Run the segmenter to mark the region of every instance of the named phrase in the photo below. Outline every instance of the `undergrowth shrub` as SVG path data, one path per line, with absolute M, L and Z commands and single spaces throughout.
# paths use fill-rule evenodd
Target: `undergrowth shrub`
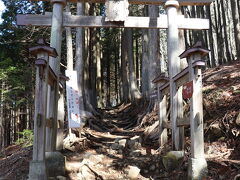
M 19 132 L 17 133 L 21 136 L 16 142 L 16 144 L 21 146 L 24 147 L 28 147 L 33 145 L 33 131 L 31 130 L 25 129 L 21 132 Z

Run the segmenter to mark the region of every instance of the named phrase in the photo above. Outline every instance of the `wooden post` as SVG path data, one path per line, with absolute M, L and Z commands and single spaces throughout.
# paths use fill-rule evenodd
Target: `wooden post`
M 189 168 L 188 173 L 189 179 L 202 179 L 206 176 L 207 170 L 207 163 L 204 156 L 204 144 L 203 121 L 203 114 L 202 91 L 202 76 L 201 69 L 198 65 L 193 67 L 194 62 L 201 60 L 203 56 L 207 55 L 210 51 L 202 48 L 201 47 L 201 43 L 198 42 L 197 44 L 193 46 L 194 47 L 186 51 L 179 57 L 183 58 L 188 57 L 189 78 L 193 83 L 193 90 L 192 97 L 190 103 L 190 117 L 191 139 L 191 158 L 189 164 Z
M 159 143 L 160 147 L 164 146 L 167 143 L 168 139 L 167 132 L 167 128 L 164 128 L 163 125 L 164 123 L 167 124 L 167 95 L 162 95 L 161 91 L 160 93 L 159 91 L 160 95 L 159 110 L 159 122 L 160 134 Z
M 180 72 L 180 62 L 178 59 L 178 43 L 179 45 L 178 39 L 179 41 L 178 22 L 177 24 L 176 20 L 178 17 L 178 11 L 179 5 L 178 1 L 172 0 L 168 0 L 165 4 L 166 9 L 168 18 L 168 53 L 169 70 L 170 90 L 170 106 L 171 111 L 170 118 L 172 122 L 172 140 L 173 150 L 182 150 L 182 145 L 183 143 L 181 142 L 182 138 L 182 134 L 180 134 L 179 126 L 178 128 L 177 125 L 178 112 L 181 112 L 181 106 L 179 106 L 179 91 L 177 91 L 176 85 L 173 80 L 173 78 L 176 74 Z
M 185 145 L 184 140 L 185 140 L 184 137 L 184 126 L 178 126 L 178 125 L 183 118 L 183 102 L 182 89 L 183 89 L 181 85 L 177 90 L 177 98 L 178 96 L 177 103 L 177 107 L 178 105 L 177 111 L 177 115 L 176 124 L 178 131 L 179 135 L 178 133 L 179 139 L 178 150 L 184 150 L 184 143 Z M 176 83 L 174 83 L 175 85 L 176 87 Z
M 167 132 L 167 128 L 164 127 L 164 124 L 167 124 L 167 95 L 163 93 L 160 89 L 160 87 L 169 81 L 169 78 L 167 78 L 165 73 L 161 73 L 159 77 L 155 78 L 153 81 L 153 83 L 157 85 L 158 105 L 159 104 L 158 112 L 159 122 L 159 128 L 160 132 L 159 143 L 160 147 L 164 146 L 164 144 L 166 144 L 168 140 Z
M 179 111 L 177 113 L 177 125 L 180 123 L 180 119 L 183 119 L 183 102 L 182 91 L 182 87 L 183 86 L 179 87 L 177 91 L 178 91 L 178 109 Z M 182 53 L 186 48 L 185 47 L 185 41 L 184 34 L 184 30 L 179 29 L 178 35 L 179 37 L 178 44 L 179 42 L 178 54 Z M 178 125 L 179 130 L 179 150 L 184 150 L 184 131 L 184 126 L 179 127 L 179 126 Z M 187 67 L 187 61 L 186 59 L 182 59 L 180 62 L 180 71 L 181 71 Z M 178 14 L 179 16 L 182 15 L 181 9 L 179 8 L 178 10 Z
M 46 152 L 50 152 L 53 151 L 55 142 L 53 142 L 54 140 L 51 135 L 52 131 L 53 133 L 54 123 L 55 119 L 53 118 L 55 117 L 53 109 L 54 109 L 55 101 L 55 93 L 56 85 L 55 87 L 56 82 L 55 81 L 52 85 L 48 85 L 48 94 L 47 101 L 48 99 L 47 110 L 47 119 L 46 134 L 47 138 L 46 139 Z
M 64 85 L 65 83 L 65 78 L 66 80 L 65 76 L 60 76 L 60 80 L 62 87 L 61 89 L 60 87 L 59 93 L 58 112 L 58 116 L 57 121 L 58 119 L 57 126 L 57 135 L 56 150 L 58 150 L 58 151 L 63 149 L 64 130 L 64 119 L 65 115 L 64 104 L 65 99 L 64 96 L 65 92 L 64 88 L 65 89 Z
M 44 41 L 45 40 L 39 40 L 38 43 L 40 45 L 29 49 L 31 54 L 37 55 L 36 66 L 36 76 L 35 99 L 35 103 L 34 126 L 34 133 L 33 156 L 33 160 L 30 165 L 29 176 L 30 179 L 43 180 L 47 179 L 47 174 L 45 162 L 45 133 L 46 113 L 47 101 L 48 79 L 48 73 L 49 55 L 51 55 L 55 57 L 57 56 L 55 49 L 48 47 Z
M 51 25 L 51 38 L 50 43 L 51 47 L 55 48 L 58 54 L 59 54 L 58 58 L 50 58 L 49 64 L 55 73 L 57 77 L 57 80 L 53 87 L 53 91 L 51 94 L 52 102 L 49 103 L 53 105 L 51 105 L 47 106 L 51 109 L 49 109 L 49 113 L 53 115 L 52 118 L 52 128 L 47 128 L 47 132 L 46 137 L 47 135 L 46 144 L 48 144 L 49 145 L 45 147 L 47 152 L 52 152 L 56 150 L 57 128 L 58 107 L 58 102 L 59 96 L 58 91 L 59 93 L 59 82 L 60 64 L 61 54 L 62 34 L 63 13 L 63 8 L 66 4 L 66 0 L 50 0 L 53 5 L 53 9 Z

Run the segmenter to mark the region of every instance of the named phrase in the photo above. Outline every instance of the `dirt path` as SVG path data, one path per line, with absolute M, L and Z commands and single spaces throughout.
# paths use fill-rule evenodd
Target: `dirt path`
M 91 131 L 91 135 L 96 138 L 97 136 L 101 141 L 101 142 L 97 139 L 89 141 L 87 144 L 88 147 L 84 150 L 80 148 L 77 153 L 69 152 L 65 151 L 64 153 L 67 157 L 67 170 L 69 178 L 74 180 L 81 179 L 135 179 L 146 179 L 160 177 L 159 174 L 161 174 L 162 170 L 161 160 L 157 154 L 157 151 L 153 150 L 151 155 L 147 154 L 145 148 L 142 147 L 140 142 L 141 140 L 139 136 L 112 135 L 109 133 L 100 133 Z

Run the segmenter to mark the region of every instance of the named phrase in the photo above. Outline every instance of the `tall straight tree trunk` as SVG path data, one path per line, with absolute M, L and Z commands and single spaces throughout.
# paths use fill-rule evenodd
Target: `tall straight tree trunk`
M 213 62 L 212 60 L 212 62 L 213 67 L 216 67 L 218 63 L 219 56 L 218 51 L 218 38 L 217 40 L 218 28 L 216 15 L 216 11 L 215 4 L 214 2 L 211 7 L 210 5 L 210 16 L 212 17 L 211 22 L 212 20 L 212 25 L 216 28 L 212 28 L 213 41 L 214 49 L 214 54 L 215 58 Z
M 4 146 L 6 146 L 10 145 L 11 133 L 11 113 L 10 104 L 6 103 L 5 105 L 4 112 L 4 120 L 5 118 L 4 123 Z M 9 86 L 6 82 L 4 85 L 5 92 L 6 91 L 10 90 L 9 89 Z
M 22 130 L 21 126 L 22 124 L 21 120 L 20 119 L 20 110 L 18 106 L 18 108 L 14 105 L 15 106 L 13 112 L 13 121 L 12 126 L 14 137 L 13 139 L 15 140 L 19 138 L 19 134 L 18 136 L 16 132 L 21 132 Z
M 96 85 L 97 69 L 97 54 L 98 56 L 97 49 L 97 39 L 96 34 L 97 36 L 97 31 L 95 27 L 93 30 L 93 39 L 92 37 L 93 45 L 93 59 L 92 68 L 91 81 L 92 85 L 91 83 L 92 91 L 92 101 L 91 101 L 94 108 L 97 108 L 97 98 Z
M 110 74 L 111 76 L 110 69 L 110 64 L 111 66 L 110 61 L 110 56 L 108 53 L 106 62 L 107 68 L 107 85 L 106 83 L 107 87 L 107 100 L 106 105 L 107 107 L 111 107 L 111 79 Z
M 152 82 L 152 81 L 157 75 L 161 73 L 160 60 L 160 56 L 159 37 L 159 30 L 157 29 L 149 29 L 148 32 L 149 41 L 148 46 L 148 51 L 149 67 L 148 69 L 149 73 L 148 80 L 150 91 L 153 90 L 154 86 L 154 85 Z M 148 13 L 149 17 L 158 17 L 159 15 L 159 7 L 158 7 L 154 5 L 148 5 Z
M 234 29 L 235 41 L 237 54 L 237 58 L 240 59 L 240 19 L 239 15 L 240 17 L 239 13 L 240 9 L 238 5 L 237 4 L 237 0 L 231 0 L 232 17 L 233 19 Z M 239 1 L 238 2 L 239 4 Z
M 222 1 L 220 1 L 221 5 L 222 14 L 223 22 L 224 38 L 224 41 L 226 54 L 227 58 L 226 56 L 226 62 L 231 61 L 232 61 L 232 55 L 230 53 L 230 49 L 228 48 L 230 48 L 229 44 L 229 40 L 227 30 L 227 24 L 226 19 L 227 11 L 224 11 L 225 7 L 224 6 L 224 1 L 220 0 Z
M 101 106 L 104 107 L 105 105 L 105 99 L 104 99 L 106 91 L 105 85 L 104 81 L 105 82 L 104 70 L 105 68 L 105 57 L 104 59 L 101 52 L 101 95 L 102 99 Z
M 219 62 L 220 60 L 220 64 L 224 64 L 226 61 L 225 53 L 224 48 L 224 43 L 223 32 L 223 28 L 222 30 L 223 25 L 221 15 L 221 10 L 220 12 L 221 7 L 220 3 L 217 1 L 216 0 L 217 6 L 217 13 L 218 17 L 219 29 L 219 40 L 220 40 L 218 45 L 220 46 L 218 47 L 220 56 L 218 57 L 220 57 Z
M 122 51 L 121 63 L 122 79 L 123 98 L 123 100 L 126 104 L 129 100 L 129 85 L 128 81 L 129 79 L 127 67 L 128 67 L 127 64 L 127 51 L 128 41 L 124 35 L 124 32 L 122 35 L 122 36 L 121 53 Z
M 137 87 L 136 78 L 134 68 L 133 50 L 133 36 L 132 29 L 128 28 L 127 27 L 124 31 L 123 35 L 128 41 L 126 48 L 127 52 L 127 59 L 129 64 L 128 69 L 129 67 L 129 84 L 131 101 L 135 101 L 137 99 L 141 98 L 140 92 L 139 91 Z
M 26 127 L 28 129 L 30 129 L 30 105 L 29 101 L 27 101 L 26 110 L 26 124 L 27 122 Z
M 118 35 L 120 44 L 118 48 L 118 54 L 119 52 L 118 57 L 119 61 L 118 63 L 119 75 L 118 73 L 119 77 L 119 81 L 118 83 L 119 91 L 119 103 L 118 101 L 119 105 L 122 101 L 123 103 L 123 90 L 122 86 L 123 88 L 122 83 L 122 63 L 121 65 L 122 61 L 122 31 L 120 31 Z
M 89 70 L 89 74 L 90 80 L 89 82 L 90 102 L 93 107 L 96 108 L 97 104 L 96 103 L 96 50 L 95 52 L 96 46 L 96 29 L 94 28 L 89 28 L 89 41 L 88 52 Z M 95 3 L 91 3 L 93 4 L 90 4 L 89 13 L 90 16 L 96 15 L 95 10 Z
M 149 91 L 149 70 L 148 72 L 149 66 L 148 50 L 149 40 L 148 33 L 147 29 L 143 29 L 142 32 L 142 63 L 141 65 L 142 69 L 141 73 L 142 85 L 142 92 L 143 96 L 144 96 L 148 97 Z M 148 15 L 147 10 L 148 12 L 148 8 L 147 5 L 145 5 L 144 10 L 144 15 L 146 16 Z
M 4 81 L 1 81 L 1 87 L 0 94 L 1 92 L 0 97 L 0 152 L 1 150 L 4 146 L 4 114 L 2 113 L 4 113 L 3 109 L 4 111 L 4 102 L 3 104 L 4 98 L 3 94 L 4 88 Z
M 114 73 L 115 77 L 114 78 L 115 82 L 114 86 L 115 84 L 115 94 L 116 104 L 115 105 L 119 104 L 118 103 L 119 96 L 117 95 L 119 94 L 118 91 L 118 63 L 119 59 L 118 54 L 119 54 L 116 50 L 114 54 L 115 59 L 114 66 Z
M 213 33 L 212 28 L 210 28 L 209 31 L 209 42 L 211 50 L 211 60 L 212 61 L 208 60 L 208 66 L 210 67 L 214 67 L 216 66 L 215 61 L 215 57 L 214 44 Z M 214 27 L 213 26 L 213 24 L 211 15 L 210 6 L 206 6 L 207 16 L 207 17 L 210 21 L 210 27 Z
M 215 65 L 222 64 L 222 56 L 221 58 L 222 54 L 220 52 L 221 38 L 220 34 L 219 30 L 220 32 L 219 28 L 221 28 L 218 22 L 217 9 L 217 1 L 215 1 L 214 4 L 214 10 L 215 26 L 216 38 L 217 46 L 216 44 L 217 50 L 217 58 L 218 56 L 217 61 L 218 64 Z
M 96 30 L 93 28 L 90 29 L 89 50 L 89 72 L 90 82 L 89 80 L 90 88 L 90 103 L 92 104 L 95 109 L 96 107 L 96 39 L 95 34 L 96 36 Z
M 137 85 L 138 89 L 140 86 L 139 81 L 140 83 L 140 78 L 139 73 L 140 75 L 139 68 L 140 70 L 139 63 L 140 65 L 139 61 L 140 57 L 139 59 L 140 55 L 139 50 L 139 43 L 138 36 L 135 41 L 135 45 L 136 49 L 135 55 L 136 59 L 135 57 L 136 66 L 135 64 L 136 68 L 135 67 L 136 71 L 136 75 Z
M 149 70 L 148 72 L 149 66 L 148 51 L 148 47 L 149 41 L 148 34 L 146 29 L 143 29 L 142 32 L 142 69 L 141 73 L 142 71 L 141 77 L 142 75 L 142 93 L 144 96 L 148 96 L 149 92 Z
M 77 72 L 78 80 L 79 98 L 79 102 L 80 110 L 86 110 L 86 109 L 84 105 L 85 98 L 84 97 L 84 53 L 84 30 L 85 29 L 77 27 L 79 28 L 76 28 L 76 44 L 75 65 L 75 69 Z M 84 13 L 84 7 L 83 3 L 77 3 L 77 15 L 83 15 Z
M 85 106 L 86 110 L 95 114 L 98 114 L 93 106 L 92 102 L 92 97 L 91 80 L 90 82 L 91 78 L 90 71 L 91 67 L 90 56 L 93 55 L 89 52 L 90 38 L 90 28 L 88 29 L 86 29 L 85 34 L 85 52 L 88 52 L 86 57 L 85 55 L 84 57 L 85 61 L 84 66 L 84 92 Z M 90 4 L 92 5 L 86 4 L 86 9 L 85 9 L 89 14 L 93 14 L 94 12 L 94 10 L 95 4 Z M 96 75 L 95 76 L 96 78 Z
M 98 103 L 98 107 L 102 108 L 102 84 L 101 77 L 102 79 L 101 72 L 101 47 L 100 42 L 99 44 L 100 38 L 99 41 L 97 43 L 97 62 L 96 67 L 97 65 L 96 69 L 97 67 L 96 73 L 97 77 L 96 78 L 96 87 L 97 91 Z M 98 31 L 98 37 L 100 32 L 101 31 Z
M 85 28 L 84 35 L 84 57 L 83 55 L 84 63 L 84 68 L 83 66 L 84 74 L 84 103 L 86 110 L 91 111 L 93 111 L 93 108 L 90 102 L 91 102 L 90 95 L 90 84 L 89 67 L 89 50 L 88 52 L 89 46 L 88 48 L 89 42 L 89 38 L 90 28 Z M 86 3 L 85 2 L 85 7 L 84 12 L 85 10 L 86 15 L 88 15 L 90 7 L 90 4 Z

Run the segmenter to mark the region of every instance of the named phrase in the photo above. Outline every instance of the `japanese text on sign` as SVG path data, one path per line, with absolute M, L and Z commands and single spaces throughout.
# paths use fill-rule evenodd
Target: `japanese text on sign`
M 80 112 L 79 101 L 77 77 L 77 73 L 76 71 L 72 71 L 66 70 L 65 72 L 67 77 L 69 77 L 69 81 L 66 81 L 67 102 L 68 114 L 68 120 L 69 128 L 80 128 L 81 123 Z

